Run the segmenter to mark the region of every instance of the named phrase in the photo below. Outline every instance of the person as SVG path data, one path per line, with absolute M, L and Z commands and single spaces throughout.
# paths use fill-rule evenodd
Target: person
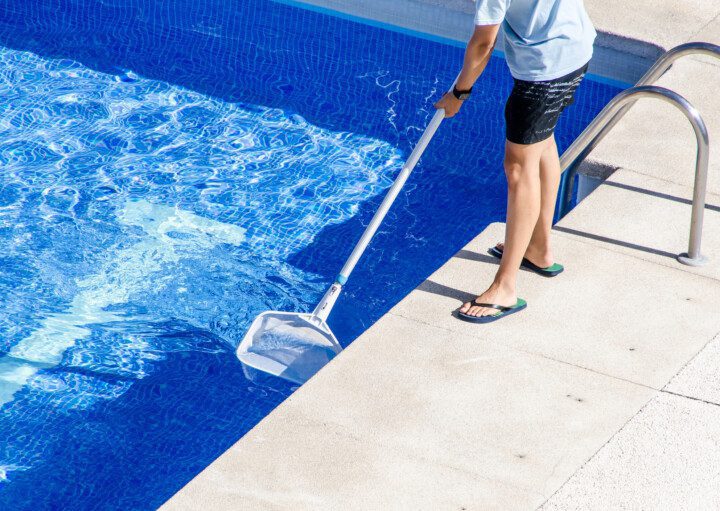
M 554 263 L 550 242 L 550 236 L 561 172 L 554 132 L 560 114 L 573 100 L 574 93 L 585 74 L 592 55 L 596 32 L 581 0 L 476 0 L 475 28 L 466 49 L 462 68 L 453 90 L 445 94 L 434 106 L 444 110 L 447 118 L 457 114 L 490 59 L 500 28 L 502 28 L 505 58 L 515 83 L 505 106 L 506 135 L 504 165 L 508 186 L 506 229 L 504 243 L 499 243 L 489 251 L 502 260 L 489 288 L 472 301 L 464 303 L 456 312 L 461 319 L 485 324 L 526 308 L 526 302 L 518 298 L 516 291 L 517 276 L 521 265 L 547 276 L 555 276 L 563 270 L 562 266 Z

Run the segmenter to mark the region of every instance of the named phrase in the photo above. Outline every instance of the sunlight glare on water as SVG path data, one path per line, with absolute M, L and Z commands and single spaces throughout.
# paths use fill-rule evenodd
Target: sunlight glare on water
M 4 49 L 0 51 L 0 241 L 4 247 L 0 288 L 0 405 L 4 404 L 0 420 L 3 429 L 28 408 L 52 405 L 58 410 L 86 410 L 99 400 L 117 399 L 135 380 L 147 378 L 169 352 L 223 350 L 222 345 L 207 343 L 212 335 L 228 343 L 230 352 L 254 317 L 264 309 L 305 310 L 320 296 L 324 282 L 286 263 L 286 257 L 306 245 L 328 224 L 343 222 L 356 212 L 357 204 L 387 188 L 401 156 L 395 148 L 376 139 L 317 128 L 295 113 L 258 106 L 224 102 L 182 88 L 128 74 L 121 77 L 100 73 L 69 60 L 48 60 L 26 52 Z M 24 450 L 1 453 L 2 478 L 12 480 L 13 470 L 27 470 L 43 458 L 30 443 Z

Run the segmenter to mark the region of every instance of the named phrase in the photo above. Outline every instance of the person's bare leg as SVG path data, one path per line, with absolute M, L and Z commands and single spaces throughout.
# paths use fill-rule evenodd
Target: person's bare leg
M 560 161 L 554 135 L 548 140 L 548 144 L 543 151 L 540 160 L 541 204 L 539 217 L 524 257 L 540 267 L 548 267 L 554 263 L 550 239 L 561 173 Z M 504 243 L 498 243 L 499 250 L 504 250 Z
M 490 303 L 507 306 L 512 306 L 517 302 L 516 285 L 517 276 L 522 259 L 527 249 L 540 215 L 541 202 L 540 161 L 550 139 L 538 143 L 527 145 L 517 144 L 507 141 L 504 166 L 508 183 L 508 207 L 503 257 L 494 280 L 490 287 L 477 298 L 477 302 Z M 499 311 L 495 309 L 479 307 L 467 302 L 459 310 L 464 313 L 475 316 L 495 314 Z
M 557 146 L 553 134 L 541 156 L 540 163 L 541 197 L 541 208 L 539 217 L 526 253 L 530 260 L 535 264 L 541 267 L 548 267 L 554 263 L 550 240 L 561 174 L 561 168 Z

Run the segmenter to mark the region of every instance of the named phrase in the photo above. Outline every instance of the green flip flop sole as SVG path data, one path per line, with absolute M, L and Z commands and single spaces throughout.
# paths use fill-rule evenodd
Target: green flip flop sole
M 560 264 L 556 263 L 546 268 L 540 267 L 536 265 L 524 257 L 521 263 L 521 267 L 528 269 L 540 275 L 547 277 L 552 277 L 556 276 L 564 271 L 564 267 Z M 502 258 L 503 251 L 496 246 L 488 250 L 489 254 L 499 259 Z

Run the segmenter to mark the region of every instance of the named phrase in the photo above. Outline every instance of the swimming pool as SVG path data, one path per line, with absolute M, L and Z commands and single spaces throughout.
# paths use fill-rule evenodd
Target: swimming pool
M 152 509 L 157 507 L 292 393 L 295 387 L 280 380 L 247 381 L 233 351 L 253 317 L 264 309 L 310 310 L 335 276 L 433 112 L 432 103 L 453 79 L 463 56 L 460 46 L 270 1 L 30 0 L 0 7 L 0 243 L 0 421 L 0 509 Z M 493 58 L 476 94 L 458 118 L 444 124 L 348 283 L 328 323 L 346 346 L 489 223 L 503 219 L 506 188 L 500 162 L 503 148 L 502 107 L 512 82 L 502 60 Z M 558 142 L 565 147 L 619 89 L 587 80 L 559 125 Z

